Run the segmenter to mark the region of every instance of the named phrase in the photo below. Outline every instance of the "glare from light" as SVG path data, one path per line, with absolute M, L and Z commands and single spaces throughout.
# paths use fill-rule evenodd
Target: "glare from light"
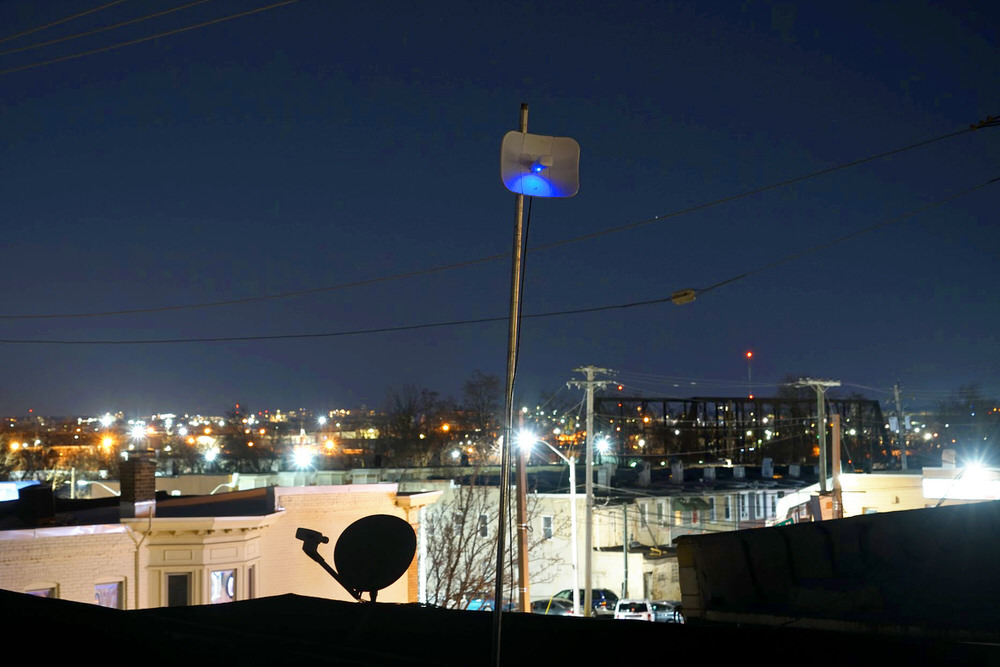
M 516 440 L 517 446 L 521 449 L 530 451 L 533 445 L 536 441 L 538 439 L 536 434 L 531 431 L 522 431 L 518 433 Z
M 606 454 L 610 449 L 610 443 L 607 438 L 600 438 L 596 443 L 596 447 L 598 452 L 602 454 Z
M 114 419 L 109 413 L 105 413 L 100 419 L 100 423 L 104 428 L 108 428 L 114 423 Z
M 313 456 L 312 452 L 308 448 L 298 447 L 293 452 L 293 461 L 296 468 L 303 469 L 311 467 Z

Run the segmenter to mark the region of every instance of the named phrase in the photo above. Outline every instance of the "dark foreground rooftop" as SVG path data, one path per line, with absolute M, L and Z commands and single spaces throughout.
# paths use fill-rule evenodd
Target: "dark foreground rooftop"
M 247 664 L 298 665 L 422 665 L 451 666 L 490 665 L 492 614 L 485 612 L 452 611 L 415 605 L 352 603 L 289 595 L 223 605 L 127 611 L 0 591 L 0 613 L 10 645 L 26 648 L 27 654 L 52 659 L 61 652 L 89 663 L 92 656 L 102 664 L 157 665 Z M 501 665 L 534 665 L 665 664 L 773 665 L 778 664 L 839 665 L 1000 665 L 1000 648 L 994 645 L 892 638 L 868 635 L 776 628 L 667 624 L 513 614 L 504 614 Z

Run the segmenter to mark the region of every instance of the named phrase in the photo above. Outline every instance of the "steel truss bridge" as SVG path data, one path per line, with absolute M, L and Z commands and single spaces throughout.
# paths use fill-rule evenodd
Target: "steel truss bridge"
M 608 439 L 609 454 L 618 456 L 622 462 L 632 458 L 679 458 L 687 462 L 728 460 L 734 463 L 757 464 L 769 457 L 777 464 L 818 462 L 817 400 L 812 398 L 714 397 L 665 398 L 604 396 L 594 398 L 595 437 Z M 889 465 L 894 457 L 892 438 L 877 400 L 826 397 L 827 443 L 832 443 L 830 424 L 833 413 L 841 416 L 842 461 L 844 470 L 869 471 Z

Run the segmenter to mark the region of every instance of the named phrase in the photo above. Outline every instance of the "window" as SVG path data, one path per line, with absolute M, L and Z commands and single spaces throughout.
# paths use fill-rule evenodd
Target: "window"
M 659 526 L 665 526 L 665 503 L 662 501 L 658 501 L 656 506 L 657 522 Z
M 111 583 L 95 584 L 95 603 L 99 606 L 115 609 L 123 609 L 124 598 L 123 593 L 123 586 L 122 582 L 115 582 Z
M 739 520 L 749 520 L 749 510 L 748 493 L 742 493 L 738 495 L 739 501 Z
M 166 575 L 167 601 L 167 607 L 186 606 L 191 605 L 190 594 L 190 585 L 191 577 L 190 573 L 171 573 Z
M 543 539 L 547 540 L 552 538 L 554 533 L 553 530 L 553 515 L 543 515 L 542 518 L 542 531 Z
M 694 526 L 700 523 L 700 515 L 698 509 L 692 509 L 691 514 L 691 521 Z
M 764 514 L 763 509 L 763 494 L 761 493 L 754 494 L 755 500 L 755 511 L 754 515 L 756 519 L 763 518 Z
M 482 537 L 488 537 L 489 533 L 488 528 L 488 522 L 489 518 L 487 514 L 481 513 L 479 516 L 479 535 Z
M 732 500 L 731 496 L 726 495 L 724 499 L 724 520 L 728 521 L 732 520 Z
M 648 504 L 644 503 L 639 504 L 640 524 L 641 527 L 648 527 Z
M 236 571 L 232 569 L 212 571 L 210 574 L 210 598 L 209 602 L 213 604 L 231 602 L 236 600 Z
M 256 565 L 251 565 L 248 567 L 247 578 L 247 595 L 248 599 L 256 599 L 256 585 L 255 583 Z
M 713 522 L 717 521 L 717 514 L 715 498 L 712 497 L 708 499 L 709 507 L 709 521 Z
M 775 518 L 777 513 L 777 509 L 776 505 L 777 501 L 777 495 L 773 494 L 770 497 L 771 501 L 770 506 L 770 514 L 769 514 L 771 518 Z

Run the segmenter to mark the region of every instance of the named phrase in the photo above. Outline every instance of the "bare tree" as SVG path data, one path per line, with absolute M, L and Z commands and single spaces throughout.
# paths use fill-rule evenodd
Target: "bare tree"
M 466 414 L 468 425 L 472 431 L 470 439 L 480 461 L 489 456 L 499 435 L 502 387 L 498 376 L 485 374 L 477 369 L 470 378 L 462 385 L 462 410 Z
M 441 415 L 448 410 L 448 402 L 440 399 L 437 392 L 411 385 L 406 385 L 400 390 L 389 388 L 386 396 L 384 410 L 386 418 L 379 449 L 380 462 L 421 466 L 428 465 L 440 452 L 445 438 L 438 427 Z
M 499 488 L 485 484 L 481 477 L 473 474 L 448 497 L 432 509 L 426 522 L 428 541 L 427 603 L 449 608 L 466 609 L 473 600 L 481 600 L 485 606 L 492 606 L 496 577 L 496 562 Z M 551 536 L 539 531 L 529 531 L 528 547 L 533 579 L 536 583 L 551 580 L 558 564 L 555 560 L 541 556 L 539 545 Z M 512 600 L 516 598 L 512 583 L 515 566 L 513 542 L 508 531 L 503 561 L 506 565 L 503 569 L 504 590 L 509 592 Z M 528 523 L 533 526 L 539 514 L 536 496 L 528 496 Z
M 978 384 L 963 385 L 947 398 L 937 403 L 933 416 L 935 427 L 949 447 L 956 449 L 961 461 L 996 463 L 1000 456 L 995 442 L 1000 429 L 1000 414 L 995 407 L 998 403 L 997 399 L 985 396 Z

